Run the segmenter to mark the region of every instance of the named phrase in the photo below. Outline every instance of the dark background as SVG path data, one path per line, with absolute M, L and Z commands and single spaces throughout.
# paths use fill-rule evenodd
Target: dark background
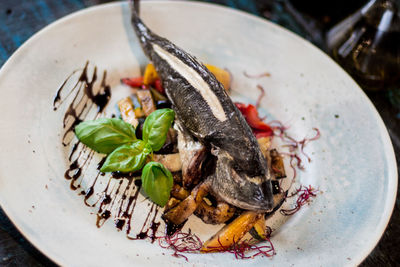
M 309 40 L 324 50 L 324 35 L 331 27 L 367 2 L 360 0 L 345 1 L 341 0 L 333 1 L 309 0 L 259 0 L 255 1 L 239 0 L 204 0 L 204 2 L 212 2 L 233 7 L 266 18 L 291 30 Z M 0 0 L 0 65 L 1 67 L 18 47 L 36 32 L 52 22 L 66 15 L 83 8 L 111 1 L 99 0 L 28 0 L 24 1 L 6 0 Z M 18 231 L 0 208 L 0 266 L 54 266 L 55 264 L 30 244 Z M 397 197 L 393 215 L 383 236 L 377 246 L 361 266 L 400 266 L 400 215 L 399 211 L 400 201 Z M 393 100 L 393 96 L 386 92 L 367 93 L 369 97 L 381 115 L 388 129 L 395 150 L 398 166 L 400 155 L 400 110 Z

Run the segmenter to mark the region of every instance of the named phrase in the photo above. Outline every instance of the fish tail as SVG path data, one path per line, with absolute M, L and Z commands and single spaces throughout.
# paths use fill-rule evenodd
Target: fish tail
M 151 40 L 153 39 L 154 35 L 151 31 L 142 21 L 139 16 L 140 4 L 139 5 L 140 0 L 131 0 L 130 2 L 131 16 L 131 23 L 139 39 L 141 45 L 143 49 L 147 56 L 149 56 L 150 50 L 152 49 L 151 44 Z
M 132 7 L 132 9 L 133 7 L 132 12 L 136 12 L 137 15 L 140 14 L 140 0 L 133 0 L 132 2 L 131 0 Z

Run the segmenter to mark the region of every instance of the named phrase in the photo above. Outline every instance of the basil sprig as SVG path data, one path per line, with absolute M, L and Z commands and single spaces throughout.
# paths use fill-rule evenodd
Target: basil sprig
M 135 135 L 135 130 L 132 125 L 119 119 L 110 118 L 102 118 L 92 121 L 86 121 L 79 124 L 75 127 L 75 134 L 79 140 L 90 148 L 101 153 L 108 154 L 107 158 L 100 170 L 103 172 L 112 172 L 116 171 L 125 172 L 135 172 L 143 168 L 142 173 L 142 180 L 145 193 L 156 203 L 163 207 L 168 201 L 173 182 L 172 175 L 161 163 L 153 162 L 148 162 L 144 168 L 143 166 L 149 158 L 153 151 L 158 151 L 164 145 L 168 131 L 174 119 L 175 115 L 174 111 L 170 109 L 160 109 L 151 113 L 146 119 L 143 126 L 143 140 L 137 139 Z
M 136 140 L 135 131 L 134 127 L 130 124 L 123 121 L 119 119 L 111 118 L 102 118 L 92 121 L 88 121 L 82 122 L 75 127 L 75 133 L 77 137 L 82 143 L 86 145 L 90 148 L 100 153 L 109 154 L 118 147 L 122 145 L 131 143 Z
M 142 177 L 141 175 L 143 189 L 146 193 L 152 200 L 152 201 L 161 206 L 165 206 L 168 201 L 173 184 L 173 179 L 172 175 L 166 167 L 160 163 L 156 162 L 150 162 L 145 165 L 142 171 Z
M 171 124 L 174 119 L 175 114 L 172 109 L 159 109 L 151 113 L 145 121 L 143 127 L 143 140 L 151 145 L 153 151 L 157 151 L 161 149 L 165 142 L 168 130 L 171 126 Z
M 115 171 L 126 172 L 134 172 L 140 170 L 143 166 L 146 160 L 148 155 L 151 154 L 152 150 L 148 143 L 141 140 L 137 140 L 131 144 L 126 144 L 119 147 L 112 152 L 107 158 L 100 170 L 102 172 L 111 172 Z

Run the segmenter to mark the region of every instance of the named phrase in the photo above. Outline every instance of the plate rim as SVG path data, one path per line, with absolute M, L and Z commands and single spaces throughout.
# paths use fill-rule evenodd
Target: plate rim
M 171 4 L 173 5 L 204 6 L 210 8 L 219 9 L 233 14 L 233 16 L 239 16 L 269 24 L 269 26 L 281 31 L 295 39 L 303 45 L 311 47 L 314 51 L 319 53 L 321 56 L 326 58 L 344 73 L 347 78 L 351 80 L 369 107 L 375 117 L 375 119 L 379 126 L 379 132 L 384 144 L 383 149 L 387 158 L 388 171 L 387 175 L 388 183 L 388 189 L 392 188 L 391 195 L 388 194 L 384 202 L 386 204 L 381 214 L 381 218 L 375 232 L 374 239 L 361 249 L 359 255 L 350 259 L 349 264 L 359 265 L 369 255 L 379 242 L 391 218 L 394 208 L 397 194 L 398 178 L 397 162 L 391 139 L 388 130 L 385 125 L 382 118 L 374 105 L 367 95 L 348 73 L 326 53 L 302 37 L 281 26 L 274 23 L 268 20 L 252 14 L 215 3 L 181 0 L 166 1 L 164 0 L 149 0 L 142 3 L 146 5 L 163 4 L 167 5 Z M 82 16 L 103 9 L 112 8 L 118 6 L 127 5 L 128 3 L 124 1 L 119 1 L 87 7 L 66 15 L 47 25 L 35 33 L 18 48 L 13 53 L 0 68 L 0 81 L 11 67 L 14 62 L 24 50 L 29 48 L 30 43 L 39 38 L 54 27 L 76 17 Z M 38 250 L 50 260 L 59 265 L 63 265 L 62 260 L 59 255 L 47 250 L 47 248 L 41 247 L 40 242 L 33 237 L 27 234 L 18 224 L 18 220 L 4 198 L 0 195 L 0 206 L 8 218 L 21 235 L 26 239 Z

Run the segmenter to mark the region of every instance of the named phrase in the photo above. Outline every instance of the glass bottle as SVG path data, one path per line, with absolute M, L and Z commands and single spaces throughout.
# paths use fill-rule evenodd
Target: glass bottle
M 395 87 L 400 89 L 400 18 L 398 4 L 395 0 L 372 0 L 355 13 L 334 27 L 328 32 L 326 37 L 328 49 L 332 56 L 359 84 L 364 90 L 373 91 L 391 89 Z

